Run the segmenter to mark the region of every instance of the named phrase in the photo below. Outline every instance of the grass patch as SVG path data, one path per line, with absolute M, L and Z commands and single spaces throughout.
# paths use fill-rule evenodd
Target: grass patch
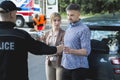
M 92 17 L 94 15 L 92 14 L 82 14 L 81 13 L 80 18 L 85 18 Z M 63 13 L 61 13 L 62 20 L 63 19 L 67 19 L 67 16 L 65 12 Z

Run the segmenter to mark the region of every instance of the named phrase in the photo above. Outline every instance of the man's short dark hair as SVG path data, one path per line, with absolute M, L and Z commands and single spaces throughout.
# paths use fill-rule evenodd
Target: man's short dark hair
M 73 10 L 80 11 L 80 6 L 77 4 L 72 3 L 68 5 L 66 9 L 66 11 L 69 10 Z

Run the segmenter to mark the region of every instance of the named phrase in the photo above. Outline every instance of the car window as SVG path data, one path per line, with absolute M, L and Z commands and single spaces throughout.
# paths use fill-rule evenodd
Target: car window
M 96 45 L 96 46 L 93 46 L 97 48 L 98 45 L 99 47 L 100 45 L 99 50 L 101 46 L 101 50 L 102 49 L 106 50 L 104 49 L 106 48 L 102 48 L 106 45 L 105 44 L 109 47 L 109 52 L 106 53 L 113 54 L 117 54 L 119 52 L 120 40 L 120 36 L 119 38 L 120 34 L 119 35 L 120 32 L 118 31 L 111 31 L 97 30 L 91 30 L 91 40 L 98 40 L 99 42 L 98 41 L 99 44 L 97 45 L 96 44 L 95 42 L 94 45 Z M 99 43 L 101 42 L 104 44 L 101 44 Z M 103 45 L 104 46 L 102 46 L 102 45 Z

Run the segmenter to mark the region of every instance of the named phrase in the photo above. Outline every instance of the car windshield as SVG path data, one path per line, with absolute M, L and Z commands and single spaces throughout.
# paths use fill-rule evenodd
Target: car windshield
M 81 20 L 83 20 L 85 24 L 91 25 L 104 26 L 120 26 L 120 14 L 118 13 L 114 14 L 116 15 L 110 14 L 106 14 L 108 13 L 104 14 L 95 15 L 91 17 L 88 17 Z

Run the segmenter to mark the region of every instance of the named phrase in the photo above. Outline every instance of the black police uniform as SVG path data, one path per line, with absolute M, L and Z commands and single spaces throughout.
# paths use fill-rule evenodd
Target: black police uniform
M 0 80 L 28 80 L 28 61 L 27 63 L 28 56 L 28 52 L 30 52 L 36 55 L 41 55 L 45 54 L 44 55 L 49 53 L 50 54 L 56 53 L 57 50 L 56 47 L 52 47 L 52 46 L 50 47 L 43 43 L 39 41 L 34 40 L 28 33 L 23 30 L 15 29 L 14 28 L 15 24 L 11 22 L 0 22 Z

